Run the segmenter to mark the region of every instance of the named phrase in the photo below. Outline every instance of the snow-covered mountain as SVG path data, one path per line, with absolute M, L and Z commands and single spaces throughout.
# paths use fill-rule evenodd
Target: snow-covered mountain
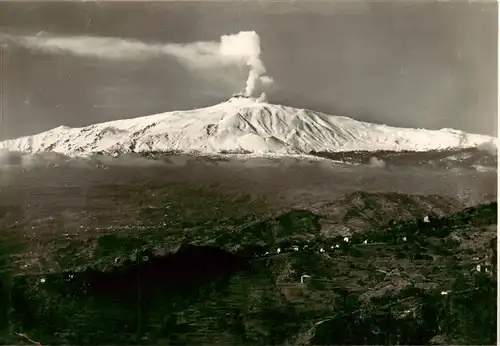
M 366 151 L 389 150 L 400 151 L 404 150 L 419 151 L 474 147 L 486 143 L 497 143 L 496 138 L 484 135 L 470 134 L 450 129 L 430 130 L 393 127 L 357 121 L 351 118 L 329 115 L 308 110 L 267 103 L 253 98 L 234 97 L 227 101 L 210 107 L 184 111 L 175 111 L 131 119 L 112 121 L 79 128 L 60 127 L 38 134 L 0 142 L 0 149 L 33 153 L 52 151 L 71 156 L 98 153 L 114 154 L 121 153 L 160 151 L 177 151 L 187 153 L 210 154 L 241 153 L 286 155 L 307 154 L 312 151 L 333 152 L 362 150 Z

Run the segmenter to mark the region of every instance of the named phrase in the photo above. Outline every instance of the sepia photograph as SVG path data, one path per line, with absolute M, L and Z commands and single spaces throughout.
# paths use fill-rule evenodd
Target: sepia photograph
M 498 4 L 494 1 L 257 0 L 97 1 L 0 1 L 0 345 L 492 345 L 497 343 Z

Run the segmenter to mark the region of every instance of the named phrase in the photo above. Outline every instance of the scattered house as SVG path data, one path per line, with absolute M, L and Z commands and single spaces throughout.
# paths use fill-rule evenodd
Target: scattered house
M 312 278 L 310 277 L 312 276 L 308 275 L 304 274 L 306 275 L 302 275 L 300 280 L 301 282 L 302 285 L 304 282 L 304 278 Z

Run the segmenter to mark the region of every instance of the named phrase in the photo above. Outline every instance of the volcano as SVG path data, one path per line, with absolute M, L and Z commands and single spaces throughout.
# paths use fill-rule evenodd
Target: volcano
M 496 146 L 496 138 L 490 136 L 467 133 L 451 129 L 431 130 L 395 127 L 358 121 L 351 118 L 325 114 L 310 110 L 269 103 L 260 99 L 235 94 L 229 100 L 209 107 L 183 111 L 174 111 L 131 119 L 111 121 L 78 128 L 62 126 L 41 133 L 0 142 L 0 149 L 32 153 L 51 151 L 70 156 L 90 155 L 96 153 L 115 155 L 116 154 L 158 152 L 179 152 L 189 154 L 218 155 L 232 153 L 242 153 L 250 155 L 273 155 L 277 156 L 306 155 L 312 152 L 387 151 L 424 151 L 469 148 L 492 143 Z

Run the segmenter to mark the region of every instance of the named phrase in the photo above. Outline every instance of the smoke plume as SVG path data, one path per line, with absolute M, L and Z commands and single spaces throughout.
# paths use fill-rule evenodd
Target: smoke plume
M 173 57 L 190 68 L 196 71 L 213 69 L 219 66 L 228 66 L 247 67 L 249 72 L 244 91 L 246 96 L 251 96 L 258 86 L 267 86 L 273 83 L 272 78 L 265 75 L 266 69 L 260 57 L 261 49 L 259 35 L 253 31 L 242 31 L 235 34 L 221 36 L 220 41 L 202 41 L 182 44 L 166 43 L 148 43 L 137 40 L 129 40 L 118 38 L 83 36 L 55 36 L 42 32 L 34 36 L 18 36 L 4 34 L 0 35 L 0 44 L 11 44 L 23 47 L 30 50 L 37 50 L 45 53 L 54 54 L 66 53 L 78 57 L 96 58 L 119 61 L 128 60 L 142 60 L 165 55 Z

